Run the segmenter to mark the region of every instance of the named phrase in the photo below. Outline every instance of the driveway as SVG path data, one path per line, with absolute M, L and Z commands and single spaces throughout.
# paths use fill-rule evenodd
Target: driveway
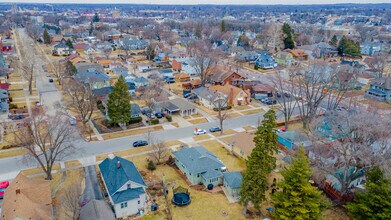
M 85 200 L 86 200 L 90 201 L 94 199 L 98 200 L 102 200 L 103 199 L 102 195 L 102 191 L 99 183 L 97 174 L 96 169 L 94 165 L 92 165 L 84 168 L 85 172 L 85 188 L 82 197 L 82 201 Z

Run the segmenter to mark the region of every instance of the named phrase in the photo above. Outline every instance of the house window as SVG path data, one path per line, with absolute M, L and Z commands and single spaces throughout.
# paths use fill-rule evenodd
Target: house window
M 127 202 L 123 202 L 125 203 L 121 203 L 121 209 L 128 207 L 127 206 Z
M 197 173 L 197 177 L 200 177 L 199 173 L 198 175 Z
M 138 204 L 140 204 L 140 200 L 138 200 Z
M 130 189 L 131 188 L 131 184 L 127 184 L 127 188 Z

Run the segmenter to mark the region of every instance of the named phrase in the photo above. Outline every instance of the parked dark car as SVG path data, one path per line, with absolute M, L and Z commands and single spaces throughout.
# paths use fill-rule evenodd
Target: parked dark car
M 208 130 L 211 132 L 217 132 L 221 131 L 221 128 L 217 127 L 213 127 Z
M 147 113 L 146 115 L 148 118 L 155 119 L 155 115 L 152 113 Z
M 141 113 L 144 115 L 145 115 L 150 112 L 150 109 L 147 107 L 145 107 L 141 109 Z
M 277 101 L 275 100 L 267 100 L 265 103 L 265 104 L 270 105 L 277 104 Z
M 155 113 L 155 115 L 158 119 L 163 118 L 163 113 L 157 112 L 159 113 Z
M 51 78 L 49 78 L 49 82 L 52 83 L 55 81 Z
M 137 147 L 146 146 L 148 145 L 148 142 L 143 140 L 137 140 L 139 141 L 135 141 L 133 144 L 133 147 Z
M 281 96 L 282 98 L 281 93 L 277 92 L 276 95 L 278 98 L 281 98 Z
M 184 98 L 187 98 L 191 96 L 196 95 L 192 93 L 188 93 L 184 95 Z
M 290 98 L 291 96 L 292 95 L 288 93 L 284 93 L 284 95 L 285 97 Z

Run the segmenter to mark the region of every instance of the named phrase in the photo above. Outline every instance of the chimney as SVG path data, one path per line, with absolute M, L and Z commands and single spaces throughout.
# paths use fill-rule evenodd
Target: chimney
M 16 195 L 20 194 L 20 189 L 16 189 Z
M 117 161 L 117 167 L 119 170 L 120 166 L 121 168 L 120 161 Z

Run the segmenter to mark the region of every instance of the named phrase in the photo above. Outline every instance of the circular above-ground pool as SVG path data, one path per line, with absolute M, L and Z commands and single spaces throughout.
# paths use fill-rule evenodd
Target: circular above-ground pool
M 188 190 L 184 188 L 179 186 L 179 187 L 173 190 L 173 194 L 174 194 L 172 199 L 172 203 L 175 205 L 180 206 L 185 206 L 189 204 L 190 204 L 191 200 L 190 195 L 188 192 Z

